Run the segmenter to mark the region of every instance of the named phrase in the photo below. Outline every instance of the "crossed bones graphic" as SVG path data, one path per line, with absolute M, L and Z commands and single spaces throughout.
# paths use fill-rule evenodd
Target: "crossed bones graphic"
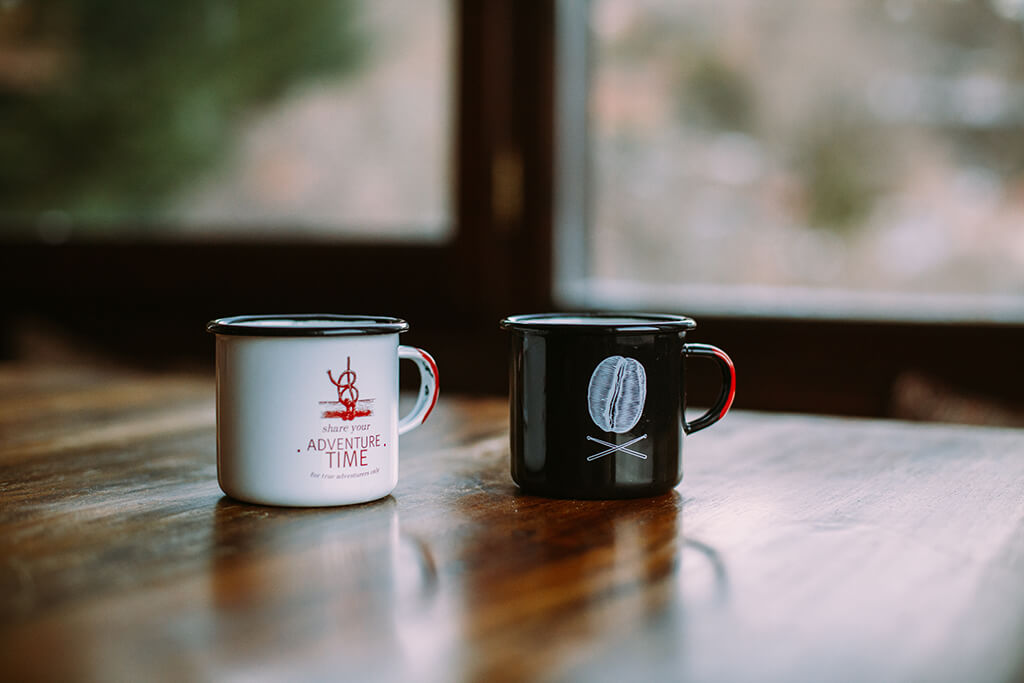
M 592 461 L 614 452 L 620 451 L 641 459 L 647 459 L 648 455 L 629 449 L 628 447 L 648 437 L 645 434 L 623 444 L 616 445 L 588 435 L 587 440 L 609 447 L 604 450 L 587 457 L 587 461 Z

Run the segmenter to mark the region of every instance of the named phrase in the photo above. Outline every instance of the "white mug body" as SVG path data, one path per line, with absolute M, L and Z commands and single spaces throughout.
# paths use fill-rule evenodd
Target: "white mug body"
M 400 422 L 398 414 L 399 360 L 405 350 L 430 358 L 424 351 L 399 346 L 399 332 L 332 336 L 262 336 L 217 333 L 216 341 L 217 471 L 220 488 L 231 497 L 253 503 L 283 506 L 325 506 L 361 503 L 388 496 L 397 485 Z M 430 377 L 431 405 L 401 420 L 403 432 L 415 425 L 405 424 L 415 417 L 421 424 L 436 397 L 436 377 Z M 428 367 L 437 370 L 431 359 Z

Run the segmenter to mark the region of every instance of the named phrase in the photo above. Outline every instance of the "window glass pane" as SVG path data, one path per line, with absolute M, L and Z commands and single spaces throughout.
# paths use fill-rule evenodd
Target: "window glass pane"
M 447 0 L 304 0 L 298 4 L 269 0 L 185 0 L 170 3 L 127 0 L 88 0 L 48 3 L 8 0 L 0 9 L 0 236 L 36 235 L 51 242 L 79 236 L 301 236 L 439 239 L 450 231 L 452 11 Z
M 832 309 L 853 314 L 944 315 L 955 309 L 992 317 L 1024 318 L 1024 3 L 1001 0 L 776 0 L 768 3 L 749 0 L 595 0 L 591 5 L 589 116 L 590 208 L 586 292 L 593 303 L 643 302 L 771 314 Z

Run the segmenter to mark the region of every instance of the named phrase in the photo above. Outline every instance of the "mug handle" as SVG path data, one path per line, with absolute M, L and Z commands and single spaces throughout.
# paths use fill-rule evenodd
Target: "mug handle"
M 732 361 L 724 351 L 712 345 L 696 343 L 683 344 L 683 352 L 684 359 L 689 356 L 695 356 L 711 358 L 718 363 L 722 373 L 722 385 L 720 393 L 714 404 L 708 411 L 692 422 L 687 422 L 684 416 L 683 423 L 684 432 L 688 434 L 701 430 L 715 423 L 725 416 L 734 401 L 736 380 L 735 369 Z
M 409 431 L 420 425 L 426 420 L 436 403 L 439 391 L 438 373 L 436 363 L 429 353 L 416 347 L 400 345 L 398 349 L 398 358 L 410 360 L 416 364 L 420 374 L 420 385 L 416 402 L 410 413 L 400 419 L 398 425 L 398 434 L 400 435 Z

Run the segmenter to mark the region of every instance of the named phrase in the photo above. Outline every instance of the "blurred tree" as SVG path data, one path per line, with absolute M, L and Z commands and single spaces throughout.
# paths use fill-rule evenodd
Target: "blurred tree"
M 732 67 L 714 54 L 707 54 L 696 65 L 678 90 L 680 116 L 685 125 L 700 125 L 713 129 L 745 132 L 750 130 L 754 121 L 755 97 L 748 75 Z
M 356 0 L 304 0 L 298 4 L 263 0 L 179 0 L 172 2 L 139 2 L 135 0 L 55 0 L 48 2 L 0 3 L 0 184 L 0 210 L 8 216 L 30 218 L 46 210 L 60 210 L 88 223 L 116 216 L 152 217 L 175 191 L 223 158 L 230 141 L 231 124 L 253 106 L 274 100 L 295 84 L 318 76 L 351 72 L 366 50 L 356 28 Z M 48 68 L 30 68 L 32 55 L 48 55 Z
M 840 230 L 857 227 L 873 207 L 877 197 L 890 182 L 889 169 L 891 162 L 887 153 L 885 132 L 881 127 L 858 120 L 847 112 L 852 108 L 833 102 L 824 113 L 812 118 L 814 125 L 809 125 L 796 143 L 796 168 L 804 184 L 808 226 Z

